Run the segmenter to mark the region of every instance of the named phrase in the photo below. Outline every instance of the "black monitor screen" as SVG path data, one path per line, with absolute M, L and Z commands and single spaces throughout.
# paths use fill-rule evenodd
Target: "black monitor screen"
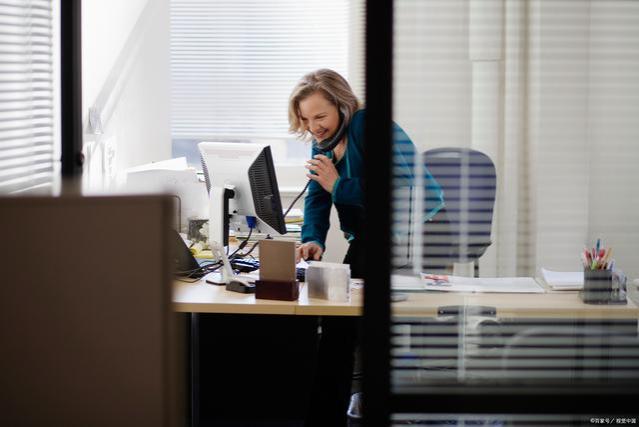
M 248 172 L 252 193 L 255 211 L 258 218 L 267 224 L 279 233 L 286 234 L 286 228 L 274 166 L 271 151 L 268 145 L 261 152 L 250 167 Z

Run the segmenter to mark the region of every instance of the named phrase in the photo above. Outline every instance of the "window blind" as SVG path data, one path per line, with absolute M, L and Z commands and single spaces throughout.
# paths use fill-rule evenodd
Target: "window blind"
M 52 10 L 51 1 L 41 0 L 2 0 L 0 4 L 0 194 L 6 194 L 37 191 L 48 191 L 52 186 L 54 174 L 53 96 L 52 21 Z
M 172 138 L 179 139 L 231 138 L 236 139 L 273 138 L 289 138 L 287 115 L 288 98 L 293 87 L 304 74 L 319 68 L 332 68 L 348 79 L 349 51 L 352 47 L 349 38 L 349 2 L 338 0 L 311 0 L 307 1 L 283 0 L 265 2 L 257 0 L 220 0 L 213 2 L 205 0 L 171 0 L 170 8 L 171 26 Z

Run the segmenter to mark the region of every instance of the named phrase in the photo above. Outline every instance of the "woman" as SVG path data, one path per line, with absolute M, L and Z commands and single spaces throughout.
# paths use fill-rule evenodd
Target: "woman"
M 304 76 L 294 89 L 289 100 L 289 114 L 290 131 L 302 137 L 312 137 L 312 155 L 306 166 L 309 171 L 307 176 L 311 180 L 304 205 L 304 223 L 302 227 L 302 244 L 297 248 L 296 259 L 320 260 L 324 252 L 326 236 L 328 231 L 331 205 L 335 204 L 340 222 L 340 227 L 349 243 L 349 248 L 343 263 L 351 265 L 351 276 L 364 277 L 363 225 L 365 221 L 364 194 L 363 184 L 364 170 L 363 160 L 365 111 L 346 80 L 336 72 L 326 69 L 321 69 Z M 394 187 L 412 185 L 415 149 L 411 140 L 399 126 L 394 124 L 393 162 L 394 166 Z M 427 190 L 431 193 L 426 198 L 429 212 L 425 221 L 435 215 L 444 206 L 441 188 L 426 169 Z
M 325 250 L 325 241 L 328 230 L 331 206 L 335 204 L 340 222 L 340 227 L 349 243 L 349 247 L 343 262 L 350 265 L 352 277 L 364 277 L 365 266 L 364 253 L 365 214 L 364 197 L 364 129 L 365 111 L 346 80 L 336 72 L 326 69 L 321 69 L 305 75 L 293 90 L 289 100 L 289 117 L 290 131 L 304 138 L 312 137 L 312 155 L 306 166 L 310 181 L 304 205 L 304 223 L 302 227 L 302 243 L 296 250 L 296 259 L 320 260 Z M 308 420 L 310 425 L 344 425 L 346 421 L 346 411 L 350 397 L 354 347 L 356 342 L 358 325 L 356 319 L 326 316 L 322 320 L 322 332 L 318 357 L 318 364 Z M 393 146 L 394 174 L 393 185 L 411 186 L 413 182 L 414 146 L 403 130 L 394 124 L 394 142 Z M 432 216 L 444 206 L 441 188 L 426 171 L 427 188 L 430 193 L 426 199 L 435 202 L 427 217 Z

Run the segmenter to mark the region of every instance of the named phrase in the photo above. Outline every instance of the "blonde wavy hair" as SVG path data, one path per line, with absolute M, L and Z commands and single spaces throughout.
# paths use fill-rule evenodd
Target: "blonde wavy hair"
M 337 107 L 344 115 L 344 120 L 348 123 L 356 111 L 361 108 L 361 104 L 348 83 L 339 73 L 329 69 L 320 69 L 305 75 L 298 83 L 293 90 L 289 98 L 288 116 L 289 124 L 289 132 L 293 133 L 303 139 L 308 139 L 310 134 L 302 121 L 299 106 L 300 102 L 316 92 L 320 92 L 327 100 Z

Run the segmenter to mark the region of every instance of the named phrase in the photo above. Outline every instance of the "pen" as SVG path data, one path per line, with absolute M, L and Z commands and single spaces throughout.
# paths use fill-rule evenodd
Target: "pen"
M 584 268 L 587 268 L 589 263 L 588 262 L 587 257 L 584 252 L 583 254 L 582 252 L 581 257 L 582 263 Z
M 600 245 L 601 241 L 599 237 L 596 242 L 596 254 L 598 254 L 600 249 Z

